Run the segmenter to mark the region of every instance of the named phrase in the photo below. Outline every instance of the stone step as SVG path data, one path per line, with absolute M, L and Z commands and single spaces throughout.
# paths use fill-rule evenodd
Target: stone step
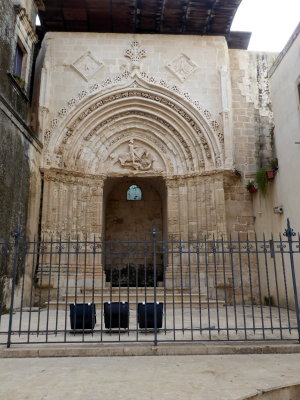
M 154 294 L 152 293 L 147 294 L 147 296 L 136 296 L 133 294 L 128 295 L 124 293 L 119 295 L 115 294 L 110 295 L 108 292 L 102 295 L 101 294 L 87 295 L 79 294 L 76 296 L 76 300 L 78 303 L 89 302 L 95 301 L 93 302 L 99 303 L 109 301 L 128 301 L 131 303 L 138 301 L 139 302 L 147 301 L 154 302 Z M 182 302 L 187 304 L 191 301 L 199 304 L 199 294 L 181 294 L 183 295 L 178 294 L 173 296 L 172 294 L 160 295 L 162 294 L 156 294 L 156 301 L 163 302 L 165 301 L 170 304 L 174 301 L 180 303 Z M 75 302 L 75 295 L 68 295 L 68 301 L 72 303 Z M 207 297 L 206 295 L 200 295 L 200 301 L 206 301 Z M 61 300 L 65 302 L 66 297 L 62 295 Z
M 176 308 L 181 307 L 188 308 L 191 306 L 194 308 L 208 308 L 208 305 L 213 308 L 217 306 L 222 307 L 225 303 L 221 300 L 210 299 L 208 302 L 206 295 L 201 295 L 199 301 L 199 294 L 197 293 L 190 294 L 178 294 L 173 296 L 172 294 L 166 294 L 166 296 L 159 294 L 156 295 L 156 301 L 158 302 L 165 303 L 167 308 L 172 309 L 173 303 Z M 102 295 L 98 294 L 90 295 L 84 295 L 79 293 L 76 297 L 76 303 L 89 303 L 94 302 L 98 309 L 104 303 L 109 301 L 114 302 L 129 302 L 130 306 L 130 309 L 136 309 L 137 303 L 150 302 L 154 302 L 154 294 L 147 294 L 147 297 L 143 296 L 136 296 L 132 294 L 124 294 L 120 295 L 106 293 Z M 64 296 L 58 300 L 60 301 L 53 300 L 49 302 L 50 309 L 56 309 L 58 304 L 58 309 L 65 309 L 66 305 L 66 297 Z M 68 295 L 67 301 L 67 305 L 75 303 L 75 295 Z

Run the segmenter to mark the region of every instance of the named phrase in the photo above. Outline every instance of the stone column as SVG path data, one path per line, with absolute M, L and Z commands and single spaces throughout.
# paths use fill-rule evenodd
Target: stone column
M 102 277 L 102 266 L 101 241 L 103 221 L 103 176 L 85 175 L 70 171 L 56 170 L 44 170 L 44 188 L 42 214 L 42 235 L 45 241 L 64 239 L 66 248 L 69 237 L 74 248 L 77 238 L 81 243 L 79 253 L 68 258 L 66 254 L 59 259 L 58 254 L 52 255 L 52 264 L 57 267 L 59 262 L 62 268 L 69 268 L 70 274 L 69 286 L 74 283 L 73 271 L 77 270 L 78 277 L 77 286 L 82 285 L 85 278 L 85 287 L 97 286 L 101 285 Z M 52 287 L 56 287 L 57 283 L 57 277 L 53 273 L 52 280 Z M 93 255 L 93 243 L 95 239 L 96 243 L 96 253 Z M 42 261 L 49 264 L 50 258 L 48 257 Z M 60 285 L 63 287 L 65 283 L 61 278 Z M 96 281 L 96 284 L 92 282 L 93 275 Z

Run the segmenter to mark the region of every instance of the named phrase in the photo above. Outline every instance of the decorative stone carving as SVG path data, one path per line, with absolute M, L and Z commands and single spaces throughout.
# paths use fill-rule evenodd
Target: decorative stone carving
M 88 52 L 82 56 L 72 64 L 72 67 L 87 81 L 89 81 L 95 74 L 97 72 L 103 67 L 103 63 L 98 61 L 92 56 L 90 52 Z
M 134 41 L 130 44 L 130 48 L 126 49 L 124 54 L 126 58 L 127 57 L 130 58 L 131 62 L 132 69 L 139 69 L 140 67 L 140 63 L 142 58 L 145 58 L 147 54 L 145 49 L 141 48 L 141 47 L 138 41 Z
M 221 127 L 217 121 L 213 120 L 209 111 L 201 107 L 199 101 L 192 99 L 188 92 L 184 92 L 177 86 L 169 83 L 162 79 L 158 81 L 152 76 L 149 75 L 145 72 L 140 72 L 137 76 L 145 82 L 170 91 L 181 97 L 185 100 L 198 111 L 204 120 L 206 120 L 211 129 L 215 132 L 222 146 L 224 142 L 224 136 Z M 125 85 L 131 76 L 129 71 L 126 70 L 112 78 L 105 79 L 102 83 L 92 85 L 89 89 L 90 93 L 100 92 L 104 89 L 108 89 L 120 85 Z M 72 110 L 88 93 L 86 90 L 82 90 L 76 97 L 71 99 L 67 102 L 67 107 L 58 111 L 58 118 L 63 120 Z M 97 102 L 93 107 L 93 111 L 105 103 Z M 114 99 L 123 97 L 119 94 L 114 97 Z M 130 86 L 137 86 L 135 80 Z M 193 119 L 190 125 L 197 125 Z M 65 108 L 69 108 L 67 114 L 65 114 Z M 140 84 L 139 87 L 143 87 Z
M 169 100 L 157 94 L 153 94 L 145 91 L 137 90 L 126 90 L 117 94 L 109 95 L 104 97 L 96 103 L 92 105 L 79 115 L 72 125 L 67 131 L 63 139 L 63 143 L 66 144 L 68 140 L 73 134 L 77 125 L 85 119 L 89 115 L 97 109 L 112 102 L 122 98 L 139 97 L 158 102 L 168 107 L 177 113 L 186 120 L 199 137 L 205 151 L 206 156 L 209 160 L 211 157 L 211 152 L 208 144 L 196 121 L 192 119 L 188 113 L 181 107 L 170 99 Z M 178 132 L 168 123 L 158 117 L 157 119 L 169 128 L 173 130 L 176 136 L 178 135 L 180 141 L 188 153 L 189 151 L 189 158 L 192 158 L 192 155 L 187 144 Z M 102 126 L 111 122 L 112 118 L 110 118 L 102 122 L 101 121 Z M 210 114 L 208 111 L 204 114 L 209 118 Z M 89 136 L 84 139 L 87 140 L 92 136 Z
M 135 170 L 142 171 L 147 171 L 151 169 L 153 164 L 154 160 L 147 150 L 140 147 L 134 144 L 134 140 L 133 139 L 129 141 L 128 147 L 128 151 L 118 156 L 118 161 L 121 167 L 126 168 L 131 168 Z
M 193 61 L 186 55 L 184 54 L 180 54 L 179 56 L 167 65 L 167 68 L 182 82 L 184 82 L 193 72 L 199 68 L 197 64 Z

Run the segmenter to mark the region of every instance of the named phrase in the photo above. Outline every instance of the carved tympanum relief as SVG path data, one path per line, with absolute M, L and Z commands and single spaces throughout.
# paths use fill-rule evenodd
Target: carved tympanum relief
M 73 63 L 72 66 L 86 81 L 89 81 L 95 74 L 97 72 L 102 68 L 104 64 L 101 62 L 95 59 L 90 52 L 88 52 L 82 56 Z
M 147 171 L 151 169 L 154 161 L 154 159 L 146 149 L 135 144 L 133 139 L 128 142 L 128 151 L 122 153 L 118 155 L 118 162 L 122 168 L 128 168 L 133 169 L 139 171 Z

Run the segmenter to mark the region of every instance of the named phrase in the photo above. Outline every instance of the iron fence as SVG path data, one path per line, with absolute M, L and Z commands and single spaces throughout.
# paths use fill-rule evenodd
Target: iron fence
M 14 240 L 1 243 L 0 256 L 1 267 L 7 274 L 0 279 L 0 343 L 8 345 L 29 343 L 134 342 L 145 342 L 236 341 L 256 341 L 287 340 L 300 341 L 300 325 L 297 286 L 300 276 L 300 236 L 294 233 L 289 224 L 283 235 L 259 238 L 249 234 L 217 238 L 213 237 L 193 240 L 161 240 L 154 231 L 151 239 L 115 241 L 54 238 L 28 241 L 22 240 L 18 234 L 14 234 Z

